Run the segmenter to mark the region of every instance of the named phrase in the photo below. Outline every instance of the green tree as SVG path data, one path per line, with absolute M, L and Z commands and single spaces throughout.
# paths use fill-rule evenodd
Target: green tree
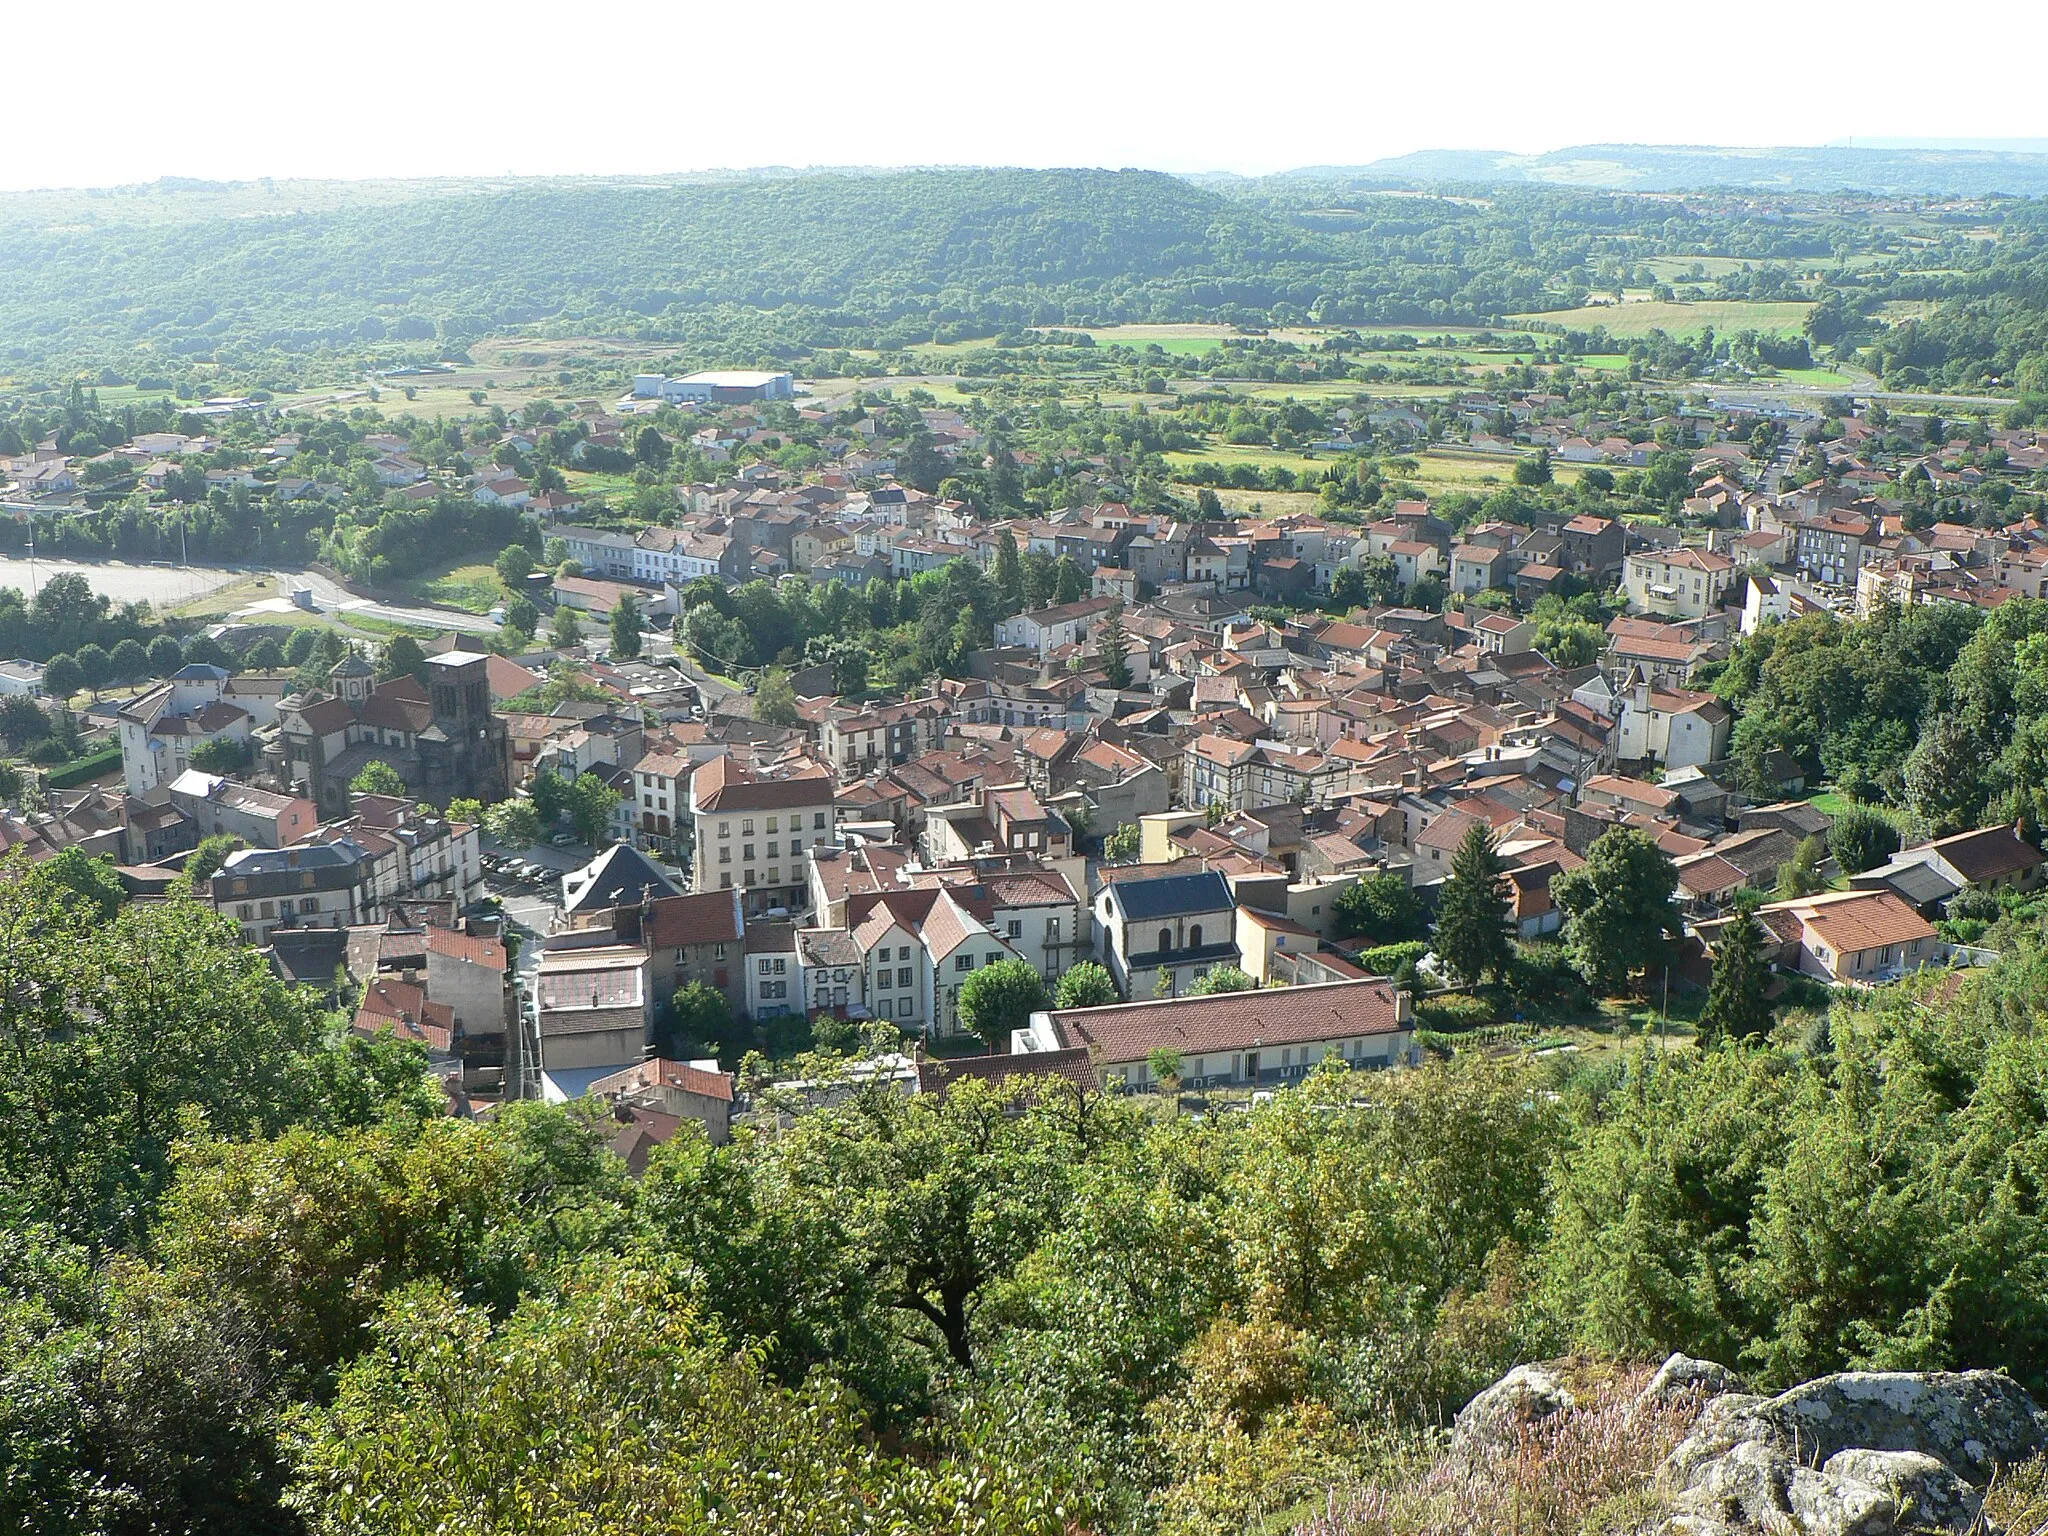
M 1120 824 L 1104 838 L 1104 856 L 1114 861 L 1127 862 L 1135 859 L 1139 854 L 1141 839 L 1141 830 L 1135 822 Z
M 189 759 L 191 766 L 207 773 L 230 775 L 246 770 L 254 760 L 254 744 L 248 740 L 225 736 L 207 739 L 193 750 Z
M 531 805 L 537 820 L 540 834 L 551 832 L 568 807 L 568 781 L 552 771 L 542 771 L 534 774 L 527 787 Z
M 796 727 L 802 724 L 797 698 L 788 675 L 782 668 L 771 667 L 762 672 L 756 684 L 753 706 L 753 718 L 761 724 L 779 727 Z
M 1106 1006 L 1120 1001 L 1113 979 L 1106 968 L 1094 961 L 1082 961 L 1071 967 L 1061 975 L 1055 987 L 1054 1006 L 1061 1009 Z
M 86 686 L 86 678 L 78 661 L 70 654 L 61 653 L 51 657 L 45 667 L 44 685 L 49 695 L 60 702 L 68 699 Z
M 192 637 L 184 647 L 182 665 L 204 665 L 217 667 L 225 671 L 233 672 L 237 660 L 218 640 L 208 635 L 200 634 Z
M 1904 764 L 1903 776 L 1906 799 L 1916 820 L 1932 837 L 1972 829 L 1984 804 L 1983 765 L 1988 758 L 1970 724 L 1958 714 L 1937 713 Z
M 611 654 L 617 659 L 635 659 L 641 654 L 643 630 L 641 617 L 637 603 L 631 596 L 624 596 L 615 605 L 610 616 L 609 625 Z
M 1066 604 L 1076 602 L 1085 596 L 1089 585 L 1087 575 L 1071 556 L 1060 556 L 1054 563 L 1052 575 L 1052 599 L 1055 604 Z
M 265 637 L 246 650 L 240 659 L 240 672 L 271 672 L 281 669 L 284 664 L 283 650 L 273 638 Z
M 81 911 L 101 922 L 111 921 L 127 901 L 127 892 L 110 857 L 88 855 L 76 847 L 65 849 L 35 866 L 28 879 L 32 889 L 68 909 Z
M 380 759 L 374 759 L 366 763 L 351 782 L 349 787 L 352 793 L 405 798 L 409 788 L 394 767 Z
M 602 1503 L 604 1530 L 657 1530 L 701 1536 L 732 1529 L 812 1536 L 864 1527 L 910 1532 L 957 1528 L 1052 1536 L 1071 1527 L 1067 1495 L 994 1454 L 967 1452 L 904 1459 L 882 1450 L 859 1406 L 839 1386 L 781 1387 L 762 1379 L 754 1356 L 726 1338 L 673 1279 L 648 1266 L 627 1263 L 572 1279 L 555 1294 L 527 1301 L 503 1324 L 440 1288 L 411 1292 L 380 1322 L 373 1348 L 343 1376 L 335 1402 L 310 1423 L 298 1509 L 321 1536 L 375 1528 L 389 1536 L 427 1536 L 461 1526 L 549 1533 L 590 1526 L 593 1502 Z
M 1712 975 L 1707 998 L 1698 1022 L 1698 1041 L 1703 1050 L 1724 1039 L 1747 1040 L 1764 1038 L 1772 1028 L 1773 1014 L 1765 995 L 1770 973 L 1763 951 L 1764 930 L 1752 913 L 1742 909 L 1724 925 L 1714 942 Z
M 1375 946 L 1421 938 L 1427 933 L 1427 918 L 1419 899 L 1401 875 L 1385 871 L 1365 877 L 1339 894 L 1333 907 L 1338 937 L 1368 937 Z
M 0 1178 L 11 1223 L 43 1222 L 101 1251 L 138 1241 L 170 1176 L 172 1147 L 187 1109 L 199 1111 L 218 1134 L 268 1136 L 320 1106 L 310 1095 L 309 1062 L 324 1050 L 324 1022 L 310 993 L 286 988 L 236 929 L 199 903 L 175 901 L 111 908 L 120 890 L 110 868 L 84 896 L 52 859 L 32 870 L 22 863 L 0 885 L 0 929 L 11 937 L 0 949 L 0 995 L 8 996 L 9 1071 L 0 1077 Z
M 1160 1091 L 1171 1096 L 1174 1108 L 1178 1110 L 1180 1089 L 1184 1079 L 1185 1063 L 1182 1053 L 1170 1046 L 1158 1046 L 1148 1054 L 1147 1065 L 1148 1074 L 1158 1084 Z
M 1619 826 L 1601 835 L 1588 849 L 1585 864 L 1555 879 L 1551 887 L 1552 898 L 1565 915 L 1564 940 L 1574 963 L 1594 990 L 1609 995 L 1624 989 L 1637 974 L 1670 962 L 1670 943 L 1683 935 L 1683 924 L 1676 905 L 1677 872 L 1669 857 L 1644 832 Z
M 95 643 L 80 646 L 74 656 L 86 687 L 92 690 L 96 697 L 112 678 L 111 656 L 106 649 Z
M 249 846 L 242 838 L 233 834 L 215 834 L 202 840 L 188 856 L 181 872 L 190 888 L 200 890 L 223 865 L 231 854 Z
M 957 1002 L 960 1023 L 987 1044 L 992 1052 L 1007 1052 L 1012 1031 L 1028 1027 L 1031 1014 L 1048 1006 L 1045 984 L 1035 969 L 1021 959 L 1007 958 L 974 971 L 959 987 Z
M 584 773 L 567 784 L 565 808 L 579 841 L 595 847 L 610 843 L 614 811 L 621 802 L 621 794 L 594 773 Z
M 1025 595 L 1021 562 L 1014 534 L 1006 529 L 998 543 L 992 577 L 1009 611 L 1015 612 L 1024 605 Z
M 734 1043 L 732 1010 L 725 994 L 701 980 L 692 979 L 674 993 L 669 1003 L 668 1016 L 672 1043 L 694 1055 L 728 1053 Z
M 1187 991 L 1187 996 L 1204 996 L 1258 989 L 1258 982 L 1238 966 L 1219 962 L 1193 981 Z
M 506 605 L 504 627 L 521 638 L 521 645 L 529 643 L 537 631 L 539 623 L 539 608 L 526 596 L 516 596 Z
M 159 677 L 168 677 L 185 665 L 183 652 L 177 641 L 168 635 L 159 635 L 148 644 L 147 653 L 150 674 Z
M 1453 976 L 1473 984 L 1489 973 L 1497 980 L 1504 976 L 1513 956 L 1510 898 L 1504 866 L 1497 853 L 1490 828 L 1476 822 L 1464 835 L 1453 857 L 1452 869 L 1439 898 L 1436 933 L 1436 953 Z
M 509 592 L 521 591 L 527 578 L 536 567 L 532 552 L 525 544 L 511 544 L 501 551 L 494 561 L 494 569 L 499 579 Z
M 150 675 L 150 662 L 147 652 L 139 641 L 131 637 L 119 642 L 110 654 L 110 673 L 115 682 L 134 682 Z
M 384 1296 L 416 1281 L 439 1282 L 506 1309 L 551 1266 L 617 1240 L 625 1213 L 624 1168 L 606 1155 L 595 1124 L 560 1106 L 508 1105 L 501 1122 L 483 1128 L 444 1117 L 395 1116 L 378 1124 L 332 1131 L 300 1125 L 267 1142 L 187 1141 L 165 1201 L 155 1246 L 166 1268 L 196 1293 L 236 1300 L 293 1369 L 313 1380 L 356 1355 Z
M 514 798 L 498 802 L 485 813 L 484 830 L 495 840 L 509 847 L 526 848 L 539 841 L 544 828 L 532 801 Z
M 452 822 L 463 823 L 479 827 L 484 819 L 485 809 L 481 801 L 473 798 L 458 797 L 450 802 L 446 808 L 447 818 Z
M 576 609 L 564 603 L 556 607 L 551 626 L 551 634 L 554 645 L 560 649 L 572 649 L 581 643 L 584 633 L 579 614 Z
M 1533 456 L 1519 458 L 1513 467 L 1512 478 L 1515 484 L 1525 486 L 1538 486 L 1548 484 L 1553 480 L 1553 471 L 1548 448 L 1539 448 Z
M 1890 817 L 1870 806 L 1850 804 L 1835 816 L 1828 830 L 1828 846 L 1844 874 L 1854 875 L 1885 863 L 1902 845 L 1897 825 Z
M 1604 631 L 1598 625 L 1582 619 L 1570 617 L 1538 624 L 1535 647 L 1556 667 L 1573 669 L 1589 665 L 1598 659 L 1606 643 Z
M 1780 899 L 1790 899 L 1815 894 L 1824 889 L 1827 884 L 1818 867 L 1827 854 L 1827 846 L 1817 835 L 1801 840 L 1795 848 L 1792 858 L 1784 862 L 1778 870 L 1777 893 Z
M 1126 654 L 1128 643 L 1123 621 L 1122 609 L 1119 605 L 1106 615 L 1098 633 L 1097 657 L 1105 672 L 1105 681 L 1110 688 L 1120 691 L 1132 687 L 1133 674 Z
M 402 634 L 393 637 L 386 645 L 377 669 L 377 675 L 380 680 L 390 680 L 409 676 L 423 683 L 426 675 L 427 657 L 420 643 L 411 636 Z

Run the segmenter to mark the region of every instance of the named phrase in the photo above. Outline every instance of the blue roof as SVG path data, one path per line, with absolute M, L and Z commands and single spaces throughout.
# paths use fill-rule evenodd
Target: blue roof
M 1111 886 L 1113 897 L 1128 921 L 1140 921 L 1232 909 L 1236 903 L 1222 874 L 1212 871 L 1198 873 L 1119 881 Z
M 171 675 L 171 680 L 197 680 L 226 681 L 231 675 L 228 670 L 213 664 L 199 663 L 192 663 L 184 666 Z

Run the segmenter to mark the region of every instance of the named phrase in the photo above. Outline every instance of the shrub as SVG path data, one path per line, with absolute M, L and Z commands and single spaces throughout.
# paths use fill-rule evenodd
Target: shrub
M 1496 1007 L 1483 997 L 1467 993 L 1441 993 L 1420 1001 L 1415 1009 L 1418 1025 L 1435 1031 L 1456 1032 L 1484 1027 L 1496 1023 L 1498 1017 Z
M 1359 957 L 1360 966 L 1373 974 L 1391 976 L 1400 970 L 1404 963 L 1415 963 L 1428 951 L 1427 941 L 1413 940 L 1376 946 L 1363 951 Z
M 1636 1400 L 1649 1372 L 1640 1369 L 1572 1385 L 1581 1406 L 1520 1426 L 1492 1450 L 1462 1461 L 1442 1454 L 1416 1478 L 1378 1483 L 1328 1497 L 1323 1513 L 1294 1527 L 1300 1536 L 1462 1536 L 1473 1531 L 1498 1536 L 1577 1536 L 1581 1533 L 1630 1531 L 1652 1527 L 1665 1508 L 1652 1483 L 1656 1469 L 1697 1420 L 1702 1401 L 1689 1393 L 1663 1403 L 1643 1404 Z

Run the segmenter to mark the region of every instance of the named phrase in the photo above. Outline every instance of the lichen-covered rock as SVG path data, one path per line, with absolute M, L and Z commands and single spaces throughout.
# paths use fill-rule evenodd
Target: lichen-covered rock
M 1449 1449 L 1452 1456 L 1468 1462 L 1494 1453 L 1511 1443 L 1519 1425 L 1545 1418 L 1575 1406 L 1574 1398 L 1555 1371 L 1540 1365 L 1521 1365 L 1475 1396 L 1454 1419 Z
M 1852 1478 L 1835 1477 L 1803 1467 L 1795 1468 L 1787 1480 L 1786 1500 L 1804 1536 L 1887 1536 L 1898 1529 L 1900 1511 L 1897 1501 L 1882 1489 Z
M 1824 1377 L 1791 1389 L 1772 1400 L 1765 1411 L 1783 1435 L 1790 1435 L 1802 1460 L 1819 1463 L 1844 1449 L 1909 1450 L 1930 1454 L 1973 1482 L 1989 1475 L 1994 1466 L 2027 1459 L 2048 1444 L 2048 1417 L 2018 1384 L 2000 1372 L 1975 1371 L 1959 1373 L 1858 1372 Z
M 1850 1449 L 1830 1457 L 1821 1470 L 1830 1477 L 1852 1480 L 1884 1490 L 1898 1504 L 1901 1522 L 1916 1527 L 1962 1531 L 1971 1527 L 1984 1497 L 1959 1478 L 1944 1462 L 1923 1452 Z
M 1644 1405 L 1668 1402 L 1687 1393 L 1709 1398 L 1740 1391 L 1743 1385 L 1736 1373 L 1717 1363 L 1674 1352 L 1659 1368 L 1641 1393 L 1640 1400 Z
M 1958 1373 L 1846 1373 L 1818 1379 L 1768 1399 L 1730 1392 L 1708 1401 L 1690 1435 L 1669 1456 L 1659 1476 L 1675 1512 L 1662 1528 L 1670 1536 L 1734 1536 L 1752 1532 L 1795 1530 L 1807 1536 L 1882 1536 L 1903 1530 L 1966 1529 L 1981 1503 L 1983 1486 L 1999 1466 L 2020 1462 L 2048 1447 L 2048 1417 L 2012 1379 L 1993 1372 Z

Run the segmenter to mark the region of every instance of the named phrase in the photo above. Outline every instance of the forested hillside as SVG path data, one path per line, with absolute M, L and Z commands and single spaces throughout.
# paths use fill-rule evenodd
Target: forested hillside
M 886 354 L 917 345 L 1134 321 L 1373 329 L 1481 326 L 1569 311 L 1574 335 L 1594 329 L 1617 301 L 1813 303 L 1808 338 L 1899 388 L 2048 393 L 2048 218 L 2041 202 L 1999 197 L 1939 200 L 1718 192 L 1659 197 L 1518 183 L 1398 193 L 1372 168 L 1202 183 L 1145 171 L 971 169 L 769 174 L 648 180 L 196 184 L 0 196 L 0 366 L 18 383 L 157 381 L 147 389 L 288 388 L 356 379 L 366 364 L 460 360 L 483 338 L 608 338 L 658 347 L 680 365 L 803 365 L 822 352 Z
M 488 333 L 545 323 L 560 334 L 588 329 L 684 340 L 713 332 L 766 346 L 885 341 L 893 323 L 910 318 L 920 338 L 951 321 L 1056 323 L 1077 309 L 1111 318 L 1236 307 L 1256 314 L 1302 289 L 1335 254 L 1322 242 L 1239 203 L 1160 174 L 970 170 L 662 185 L 518 185 L 463 194 L 432 185 L 416 198 L 294 210 L 308 199 L 226 201 L 203 191 L 191 194 L 193 218 L 176 218 L 177 193 L 141 204 L 81 198 L 73 210 L 46 196 L 0 205 L 0 342 L 21 357 L 152 347 L 176 355 L 340 347 L 392 338 L 460 344 Z

